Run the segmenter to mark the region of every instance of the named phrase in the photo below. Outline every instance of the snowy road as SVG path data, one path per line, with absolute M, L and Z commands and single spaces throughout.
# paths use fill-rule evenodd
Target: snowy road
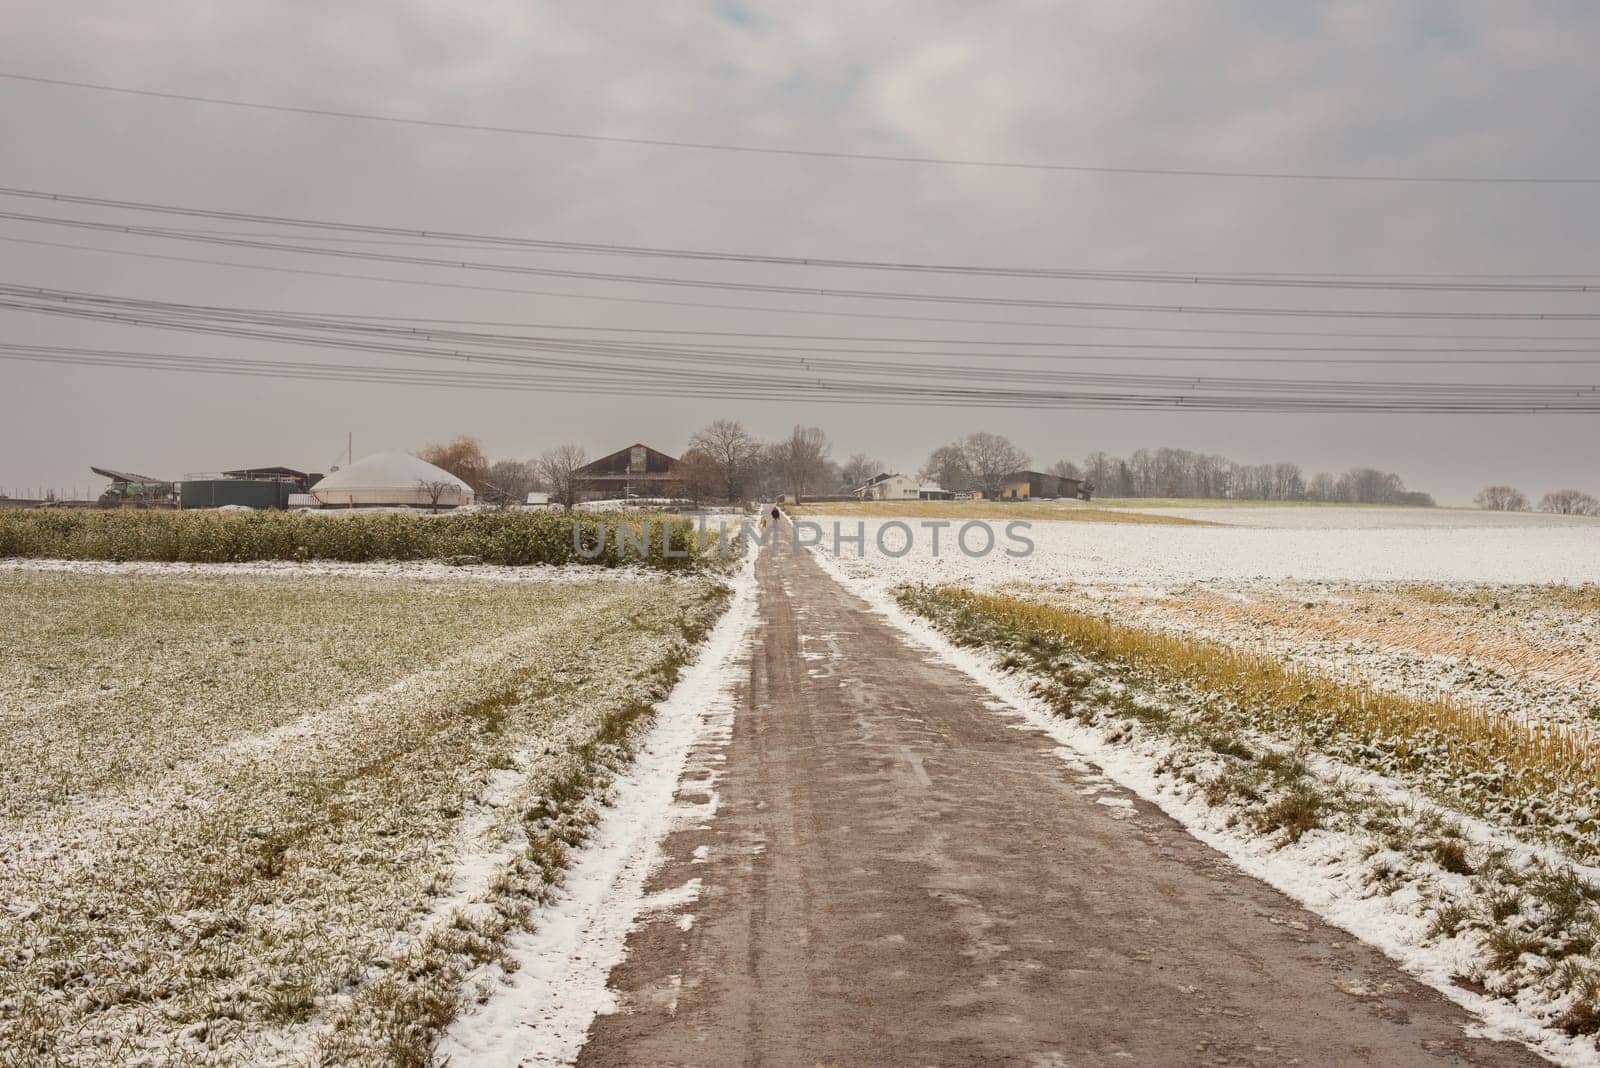
M 994 698 L 959 670 L 922 652 L 805 556 L 761 560 L 754 648 L 730 739 L 719 745 L 715 817 L 672 833 L 646 891 L 664 894 L 694 882 L 696 898 L 642 917 L 610 979 L 619 1011 L 595 1019 L 578 1062 L 583 1065 L 1140 1064 L 1533 1064 L 1538 1059 L 1519 1047 L 1468 1037 L 1466 1012 L 1405 976 L 1386 958 L 1237 870 L 1149 804 L 1118 790 L 1087 766 L 1060 759 L 1050 739 L 996 709 Z M 686 779 L 680 797 L 706 789 Z

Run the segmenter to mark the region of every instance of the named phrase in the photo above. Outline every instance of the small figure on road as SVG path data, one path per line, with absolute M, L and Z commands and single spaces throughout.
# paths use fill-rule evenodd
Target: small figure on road
M 771 518 L 775 523 L 780 517 L 780 512 L 778 507 L 774 506 L 771 512 Z

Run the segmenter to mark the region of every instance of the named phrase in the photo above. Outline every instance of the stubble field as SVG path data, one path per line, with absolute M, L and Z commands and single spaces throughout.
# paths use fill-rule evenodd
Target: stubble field
M 283 1062 L 323 1058 L 347 1063 L 420 1064 L 433 1035 L 455 1011 L 462 976 L 491 959 L 548 885 L 593 816 L 591 801 L 724 603 L 724 586 L 707 576 L 559 571 L 484 578 L 349 574 L 252 573 L 252 569 L 22 565 L 0 571 L 0 903 L 0 1062 L 85 1064 Z

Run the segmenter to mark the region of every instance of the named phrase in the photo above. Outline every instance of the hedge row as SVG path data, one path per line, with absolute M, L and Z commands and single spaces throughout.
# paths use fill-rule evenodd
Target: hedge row
M 671 570 L 699 568 L 705 561 L 690 519 L 633 512 L 589 513 L 490 512 L 434 516 L 398 513 L 312 514 L 292 512 L 34 510 L 0 510 L 0 556 L 83 560 L 193 562 L 296 561 L 322 560 L 347 562 L 437 560 L 516 566 L 579 563 L 610 567 L 633 563 Z M 638 549 L 640 538 L 647 538 L 647 549 Z M 618 530 L 631 539 L 624 545 Z

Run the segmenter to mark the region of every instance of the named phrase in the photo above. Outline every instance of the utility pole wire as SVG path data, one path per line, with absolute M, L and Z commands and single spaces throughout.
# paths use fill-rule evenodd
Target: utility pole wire
M 1600 176 L 1382 175 L 1348 173 L 1235 170 L 1215 168 L 1168 168 L 1002 160 L 762 146 L 705 141 L 613 135 L 397 116 L 351 110 L 270 103 L 190 93 L 172 92 L 0 71 L 0 78 L 18 82 L 118 94 L 135 97 L 281 113 L 419 127 L 584 142 L 753 155 L 1001 170 L 1111 175 L 1341 183 L 1451 184 L 1474 185 L 1600 185 Z

